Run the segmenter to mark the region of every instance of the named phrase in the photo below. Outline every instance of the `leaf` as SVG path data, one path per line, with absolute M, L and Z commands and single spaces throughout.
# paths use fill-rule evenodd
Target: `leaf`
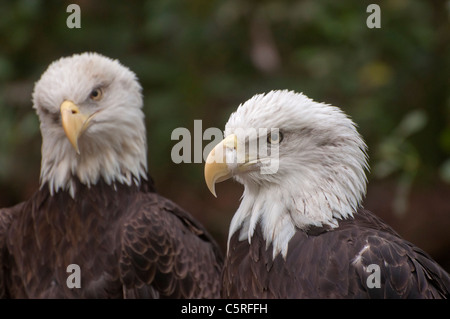
M 397 128 L 397 132 L 401 137 L 405 138 L 413 134 L 418 132 L 423 129 L 426 125 L 427 121 L 427 117 L 426 113 L 422 110 L 413 110 L 406 115 L 401 122 Z

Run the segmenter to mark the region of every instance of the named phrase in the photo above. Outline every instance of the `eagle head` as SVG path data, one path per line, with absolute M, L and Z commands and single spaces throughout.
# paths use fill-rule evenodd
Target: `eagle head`
M 109 184 L 119 183 L 132 184 L 139 184 L 142 178 L 146 179 L 147 163 L 146 155 L 147 149 L 143 108 L 142 89 L 135 74 L 117 61 L 95 53 L 84 53 L 58 59 L 50 65 L 35 85 L 33 95 L 33 107 L 39 116 L 42 138 L 41 187 L 47 184 L 52 195 L 60 190 L 68 190 L 73 198 L 76 193 L 76 180 L 88 186 L 96 184 L 102 178 Z
M 229 238 L 239 229 L 241 241 L 247 238 L 250 242 L 256 226 L 260 224 L 267 244 L 273 243 L 274 255 L 280 252 L 285 256 L 287 249 L 287 244 L 297 229 L 306 229 L 312 226 L 337 227 L 339 219 L 352 217 L 361 203 L 366 190 L 366 177 L 365 172 L 367 168 L 366 145 L 357 131 L 354 123 L 337 107 L 314 101 L 303 94 L 282 90 L 256 95 L 241 105 L 230 117 L 225 127 L 225 139 L 212 150 L 205 164 L 205 176 L 206 182 L 212 193 L 215 194 L 214 184 L 232 177 L 245 186 L 241 204 L 231 223 Z

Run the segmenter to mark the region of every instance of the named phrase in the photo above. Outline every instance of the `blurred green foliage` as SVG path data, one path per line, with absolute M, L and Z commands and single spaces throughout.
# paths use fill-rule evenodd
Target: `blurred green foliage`
M 137 74 L 144 88 L 148 132 L 150 169 L 161 188 L 169 188 L 176 183 L 189 183 L 191 192 L 204 192 L 202 164 L 175 164 L 170 161 L 170 150 L 176 142 L 170 139 L 172 130 L 179 126 L 193 130 L 194 119 L 203 119 L 203 127 L 223 127 L 229 115 L 237 106 L 255 94 L 275 89 L 290 89 L 302 92 L 314 99 L 339 106 L 352 116 L 369 146 L 370 162 L 374 172 L 369 178 L 397 178 L 399 183 L 432 182 L 440 178 L 450 183 L 450 96 L 449 83 L 450 51 L 449 1 L 425 1 L 403 0 L 377 1 L 381 8 L 381 29 L 370 29 L 366 27 L 367 5 L 375 1 L 276 1 L 209 0 L 87 1 L 16 0 L 0 1 L 0 199 L 5 206 L 25 198 L 37 187 L 40 162 L 40 140 L 38 120 L 31 107 L 31 95 L 34 83 L 50 62 L 61 57 L 84 51 L 95 51 L 119 60 Z M 81 29 L 70 29 L 66 27 L 67 7 L 72 2 L 81 6 Z

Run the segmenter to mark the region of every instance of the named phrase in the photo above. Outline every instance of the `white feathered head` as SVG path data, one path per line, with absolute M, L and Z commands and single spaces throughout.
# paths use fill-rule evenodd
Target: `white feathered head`
M 141 178 L 146 178 L 147 162 L 146 156 L 147 150 L 141 87 L 134 73 L 117 61 L 95 53 L 83 53 L 59 59 L 51 64 L 36 84 L 33 93 L 33 105 L 39 117 L 42 139 L 41 186 L 48 185 L 52 194 L 61 190 L 67 190 L 75 197 L 75 179 L 86 185 L 93 185 L 103 178 L 108 184 L 119 183 L 140 183 Z

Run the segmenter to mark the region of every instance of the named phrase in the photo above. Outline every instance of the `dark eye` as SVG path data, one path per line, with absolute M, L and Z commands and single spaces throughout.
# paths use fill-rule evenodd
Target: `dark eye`
M 269 144 L 276 145 L 280 143 L 283 139 L 283 135 L 281 131 L 272 131 L 268 136 L 267 140 Z
M 101 88 L 97 88 L 95 89 L 91 92 L 89 97 L 91 97 L 89 98 L 95 101 L 100 101 L 103 96 L 103 90 Z

